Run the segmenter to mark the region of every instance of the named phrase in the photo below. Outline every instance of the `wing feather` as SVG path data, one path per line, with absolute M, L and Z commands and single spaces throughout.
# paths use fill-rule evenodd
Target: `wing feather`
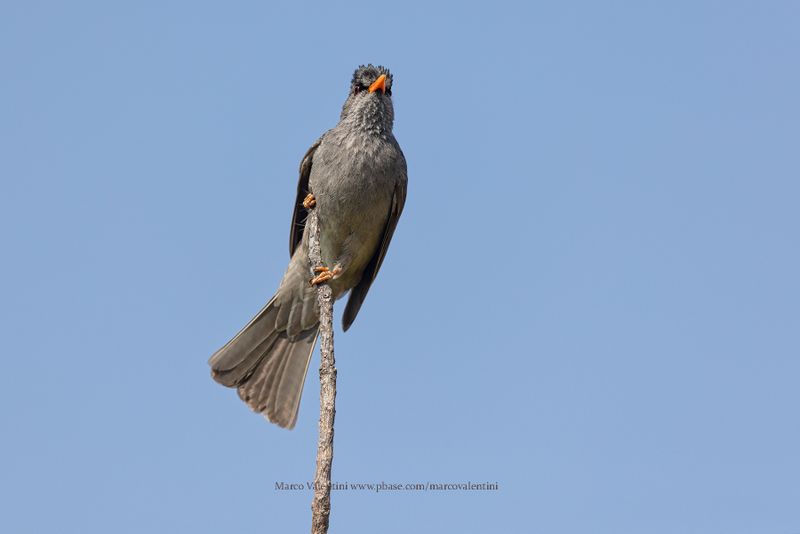
M 321 144 L 323 137 L 320 137 L 308 150 L 302 159 L 299 171 L 299 176 L 296 200 L 294 207 L 290 232 L 290 258 L 301 241 L 303 235 L 307 213 L 302 203 L 309 192 L 309 181 L 313 160 L 313 156 L 316 150 Z
M 351 291 L 343 316 L 343 329 L 347 331 L 355 319 L 372 283 L 376 277 L 384 259 L 405 203 L 407 188 L 407 180 L 404 172 L 396 184 L 391 207 L 379 246 L 371 260 L 365 269 L 360 281 Z

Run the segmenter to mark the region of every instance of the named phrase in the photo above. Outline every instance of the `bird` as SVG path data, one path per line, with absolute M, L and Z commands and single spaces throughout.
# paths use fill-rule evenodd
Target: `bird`
M 405 204 L 407 189 L 407 162 L 393 133 L 394 113 L 392 97 L 393 76 L 386 67 L 369 64 L 359 66 L 354 72 L 338 123 L 315 141 L 302 158 L 290 232 L 290 259 L 288 267 L 275 294 L 247 325 L 209 358 L 212 378 L 224 386 L 236 388 L 241 399 L 254 411 L 281 427 L 291 429 L 295 426 L 306 375 L 319 330 L 319 311 L 315 285 L 328 283 L 336 300 L 350 293 L 342 317 L 344 332 L 352 325 L 383 262 Z M 309 237 L 305 222 L 309 209 L 316 209 L 323 266 L 312 276 L 309 264 Z

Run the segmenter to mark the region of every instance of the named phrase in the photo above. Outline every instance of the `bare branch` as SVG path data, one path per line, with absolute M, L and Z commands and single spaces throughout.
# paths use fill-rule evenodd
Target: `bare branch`
M 317 300 L 319 308 L 320 346 L 321 359 L 320 366 L 320 412 L 318 445 L 316 471 L 314 481 L 314 495 L 312 503 L 312 534 L 324 534 L 328 532 L 330 509 L 331 474 L 333 453 L 336 383 L 337 372 L 335 366 L 333 334 L 333 297 L 331 287 L 326 283 L 317 285 Z M 316 267 L 323 267 L 320 248 L 318 219 L 316 209 L 311 209 L 306 223 L 309 237 L 309 260 L 312 276 Z

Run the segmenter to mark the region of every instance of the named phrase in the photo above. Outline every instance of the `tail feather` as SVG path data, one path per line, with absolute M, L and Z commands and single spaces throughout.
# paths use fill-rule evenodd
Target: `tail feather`
M 274 296 L 246 326 L 241 329 L 231 340 L 211 356 L 209 363 L 212 367 L 214 374 L 233 370 L 240 367 L 245 360 L 252 355 L 253 349 L 257 348 L 275 333 L 275 320 L 280 309 L 274 306 L 275 298 Z
M 248 380 L 264 357 L 271 349 L 279 338 L 279 332 L 272 332 L 260 342 L 259 342 L 246 353 L 237 358 L 236 363 L 230 363 L 230 358 L 226 363 L 232 367 L 225 369 L 220 366 L 216 366 L 211 361 L 212 369 L 212 377 L 221 384 L 228 387 L 235 387 Z
M 240 397 L 253 410 L 261 413 L 271 421 L 285 428 L 292 428 L 295 424 L 307 371 L 317 336 L 318 328 L 317 324 L 292 336 L 288 335 L 280 318 L 288 311 L 291 318 L 293 307 L 300 303 L 287 302 L 279 307 L 274 297 L 233 339 L 215 353 L 209 361 L 214 379 L 225 386 L 237 388 Z
M 275 417 L 278 407 L 279 399 L 278 394 L 280 382 L 285 368 L 290 359 L 288 352 L 290 348 L 289 340 L 284 338 L 279 340 L 273 348 L 270 368 L 265 373 L 264 385 L 262 387 L 261 396 L 262 394 L 261 404 L 254 407 L 257 412 L 266 412 L 267 417 L 271 419 Z
M 318 329 L 316 327 L 308 331 L 289 345 L 288 349 L 290 353 L 286 358 L 286 364 L 281 375 L 278 379 L 277 386 L 277 400 L 274 405 L 276 409 L 274 415 L 276 419 L 289 419 L 289 428 L 294 426 L 312 353 L 317 339 Z

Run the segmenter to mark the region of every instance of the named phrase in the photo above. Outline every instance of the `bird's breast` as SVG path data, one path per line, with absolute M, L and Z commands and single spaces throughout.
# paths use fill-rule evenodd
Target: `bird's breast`
M 337 142 L 322 143 L 315 154 L 309 182 L 309 187 L 316 198 L 320 226 L 323 257 L 328 262 L 346 262 L 352 275 L 357 278 L 376 251 L 388 218 L 397 177 L 394 147 L 385 141 L 377 142 L 349 139 L 345 137 Z

